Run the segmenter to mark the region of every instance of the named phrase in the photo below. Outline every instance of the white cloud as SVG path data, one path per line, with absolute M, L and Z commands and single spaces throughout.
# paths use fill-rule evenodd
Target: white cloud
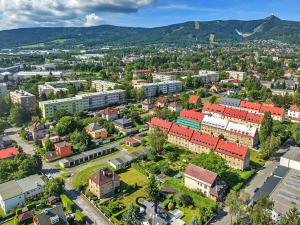
M 104 12 L 109 12 L 132 13 L 136 12 L 141 8 L 146 7 L 154 3 L 157 0 L 0 0 L 0 29 L 8 29 L 20 27 L 45 26 L 64 26 L 72 24 L 75 26 L 80 26 L 84 25 L 88 22 L 85 16 L 94 14 L 90 12 L 96 12 L 89 20 L 91 22 L 101 22 L 101 18 L 95 15 Z
M 92 26 L 96 26 L 100 24 L 103 20 L 103 18 L 98 16 L 94 13 L 86 15 L 85 19 L 85 23 L 84 25 L 88 27 Z

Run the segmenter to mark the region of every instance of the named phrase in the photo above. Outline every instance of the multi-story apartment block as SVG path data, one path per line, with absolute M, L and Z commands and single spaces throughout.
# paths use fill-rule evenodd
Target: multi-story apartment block
M 245 147 L 241 146 L 237 144 L 226 141 L 220 139 L 214 152 L 219 155 L 226 160 L 228 165 L 236 169 L 243 170 L 249 166 L 250 162 L 250 154 L 249 150 Z
M 245 101 L 241 101 L 240 104 L 240 108 L 241 108 L 249 112 L 254 113 L 258 113 L 262 105 L 260 103 Z
M 232 122 L 239 123 L 244 123 L 248 113 L 247 111 L 239 109 L 231 108 L 226 107 L 222 115 L 223 115 L 224 118 Z
M 199 73 L 198 73 L 200 78 L 201 78 L 204 83 L 211 83 L 218 82 L 219 80 L 219 76 L 218 72 L 214 71 L 200 70 L 199 69 Z
M 224 135 L 225 137 L 225 131 L 228 124 L 228 120 L 223 119 L 215 116 L 205 115 L 203 118 L 201 125 L 201 132 L 217 137 Z
M 79 90 L 86 82 L 86 80 L 72 80 L 68 81 L 61 81 L 51 82 L 47 82 L 43 85 L 38 85 L 39 95 L 43 94 L 43 93 L 47 95 L 51 93 L 55 93 L 62 92 L 66 93 L 68 91 L 67 87 L 70 85 L 71 85 L 77 90 Z
M 117 83 L 109 82 L 110 81 L 99 80 L 95 80 L 93 81 L 92 82 L 92 87 L 96 89 L 97 92 L 99 92 L 111 90 L 115 89 L 117 85 Z
M 148 83 L 140 84 L 133 86 L 136 88 L 140 88 L 144 90 L 144 95 L 146 98 L 156 96 L 160 94 L 165 94 L 181 92 L 182 90 L 182 82 L 180 81 L 176 81 L 176 80 L 174 81 L 161 82 L 153 83 Z
M 299 122 L 300 120 L 300 107 L 298 105 L 294 104 L 295 105 L 291 105 L 288 111 L 288 115 L 289 119 L 293 122 Z
M 188 110 L 184 109 L 180 112 L 180 116 L 177 118 L 176 122 L 179 126 L 180 125 L 191 128 L 195 130 L 200 130 L 201 123 L 204 116 L 204 114 L 203 113 L 192 110 Z
M 0 83 L 0 96 L 3 96 L 7 94 L 8 92 L 6 83 Z
M 171 74 L 159 73 L 154 73 L 152 74 L 153 78 L 153 81 L 164 82 L 176 80 L 176 76 Z
M 62 71 L 22 71 L 15 74 L 15 79 L 27 79 L 34 76 L 38 76 L 47 77 L 51 75 L 56 77 L 60 77 L 64 74 L 63 73 Z
M 168 133 L 168 141 L 173 144 L 180 146 L 187 149 L 192 152 L 197 153 L 205 153 L 214 152 L 219 155 L 226 160 L 229 166 L 242 170 L 249 166 L 250 156 L 249 152 L 247 148 L 236 143 L 229 142 L 207 134 L 196 131 L 192 129 L 175 124 L 171 122 L 153 117 L 149 127 L 150 131 L 157 127 L 167 133 Z
M 197 166 L 192 164 L 189 164 L 184 173 L 184 183 L 185 187 L 200 192 L 207 197 L 215 201 L 217 201 L 221 200 L 224 195 L 227 188 L 227 187 L 226 183 L 222 180 L 220 178 L 217 174 L 213 172 Z
M 194 132 L 189 144 L 189 150 L 192 152 L 200 154 L 201 153 L 207 153 L 207 154 L 215 149 L 219 140 L 219 138 L 215 137 L 202 133 L 198 132 Z
M 168 135 L 168 140 L 169 142 L 174 144 L 185 148 L 189 148 L 189 143 L 194 131 L 194 130 L 175 124 L 173 124 L 170 129 Z
M 229 78 L 236 79 L 241 81 L 247 78 L 247 74 L 246 72 L 236 71 L 227 71 L 225 72 L 229 74 Z
M 40 102 L 39 105 L 40 109 L 44 118 L 53 118 L 56 111 L 61 110 L 65 110 L 70 113 L 74 113 L 86 110 L 90 110 L 100 108 L 111 105 L 118 104 L 122 103 L 124 101 L 124 97 L 125 91 L 123 90 L 110 90 L 112 91 L 99 92 L 87 94 L 83 94 L 70 98 L 60 99 Z
M 22 107 L 29 110 L 29 109 L 33 109 L 36 103 L 36 96 L 23 90 L 15 90 L 10 92 L 10 97 L 13 104 L 18 104 Z

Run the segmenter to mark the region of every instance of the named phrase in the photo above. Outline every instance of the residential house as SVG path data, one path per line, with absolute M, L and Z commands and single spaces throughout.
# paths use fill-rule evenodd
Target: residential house
M 151 120 L 150 124 L 149 129 L 150 132 L 154 130 L 155 127 L 159 128 L 161 130 L 166 133 L 168 133 L 171 128 L 172 124 L 173 123 L 166 120 L 160 119 L 156 117 L 153 117 Z
M 131 123 L 133 122 L 124 118 L 122 118 L 114 121 L 114 126 L 115 124 L 116 128 L 123 129 L 127 129 L 132 128 L 133 123 Z
M 217 93 L 221 91 L 221 87 L 218 83 L 214 83 L 210 88 L 210 90 L 209 88 L 210 92 L 212 92 Z
M 176 113 L 181 111 L 183 108 L 182 104 L 178 102 L 173 102 L 169 104 L 168 109 L 173 112 L 177 112 Z
M 223 197 L 227 188 L 227 186 L 225 182 L 215 173 L 211 171 L 205 169 L 192 164 L 189 164 L 184 173 L 184 183 L 185 187 L 200 192 L 207 197 L 216 201 L 222 200 Z
M 145 99 L 142 103 L 142 109 L 148 112 L 150 110 L 154 108 L 154 101 L 150 98 Z
M 114 172 L 111 170 L 107 168 L 103 168 L 93 173 L 89 178 L 88 190 L 98 198 L 100 198 L 98 199 L 110 197 L 119 192 L 121 187 L 120 184 L 120 179 L 118 175 Z
M 299 122 L 300 120 L 300 107 L 298 105 L 294 104 L 293 105 L 292 104 L 288 110 L 288 118 L 293 122 Z
M 90 124 L 86 127 L 85 128 L 86 133 L 93 139 L 103 139 L 107 138 L 108 134 L 107 130 L 100 125 L 99 125 L 95 123 L 92 123 Z
M 45 184 L 44 182 L 39 175 L 34 175 L 18 180 L 14 180 L 10 181 L 0 184 L 0 206 L 3 210 L 6 213 L 13 209 L 22 205 L 27 201 L 31 199 L 33 199 L 37 197 L 41 194 Z
M 43 123 L 39 122 L 36 122 L 32 124 L 28 129 L 29 133 L 30 132 L 33 139 L 34 140 L 39 140 L 44 138 L 48 134 L 48 130 L 47 126 Z
M 72 155 L 73 151 L 72 153 L 72 145 L 65 141 L 60 141 L 62 142 L 58 142 L 54 144 L 54 147 L 55 151 L 59 153 L 60 157 L 66 157 Z
M 224 97 L 222 97 L 220 103 L 220 105 L 223 105 L 229 107 L 235 108 L 239 108 L 241 100 L 239 99 Z
M 169 103 L 168 98 L 164 97 L 159 97 L 156 103 L 156 107 L 162 108 L 168 105 Z
M 196 95 L 191 95 L 189 98 L 188 102 L 190 103 L 188 104 L 191 104 L 195 106 L 196 106 L 196 107 L 201 105 L 201 100 L 200 96 Z
M 112 121 L 118 119 L 118 114 L 119 110 L 116 108 L 109 107 L 105 109 L 104 109 L 102 113 L 102 118 L 106 119 L 108 121 Z
M 18 148 L 13 147 L 9 148 L 0 150 L 0 160 L 4 160 L 11 159 L 18 155 L 20 153 Z
M 140 145 L 141 141 L 139 139 L 130 137 L 126 139 L 125 139 L 124 143 L 126 143 L 124 144 L 130 147 L 136 147 Z
M 42 211 L 43 212 L 35 216 L 34 217 L 33 222 L 34 220 L 34 225 L 69 225 L 69 223 L 64 212 L 63 207 L 62 205 L 57 205 L 52 208 L 47 208 Z
M 11 101 L 13 104 L 17 104 L 24 108 L 25 109 L 30 110 L 34 109 L 36 102 L 36 96 L 30 93 L 23 90 L 15 90 L 10 92 L 10 97 Z

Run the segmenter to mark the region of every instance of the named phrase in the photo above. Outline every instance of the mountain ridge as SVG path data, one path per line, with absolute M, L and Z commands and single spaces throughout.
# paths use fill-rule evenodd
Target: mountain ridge
M 161 43 L 170 44 L 208 43 L 212 34 L 216 42 L 255 40 L 267 40 L 271 39 L 294 44 L 300 44 L 300 22 L 283 20 L 273 15 L 263 19 L 253 20 L 224 20 L 202 21 L 191 21 L 163 26 L 150 28 L 138 27 L 129 27 L 110 25 L 104 25 L 89 27 L 47 27 L 23 28 L 0 31 L 0 48 L 32 47 L 29 45 L 37 45 L 37 48 L 47 48 L 62 47 L 69 48 L 78 45 L 83 45 L 86 47 L 93 47 L 107 45 L 142 44 L 140 45 Z

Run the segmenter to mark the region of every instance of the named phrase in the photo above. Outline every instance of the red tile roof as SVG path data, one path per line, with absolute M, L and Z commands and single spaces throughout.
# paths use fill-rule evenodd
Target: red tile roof
M 200 181 L 202 181 L 210 185 L 213 185 L 218 176 L 217 174 L 213 172 L 197 166 L 192 164 L 189 164 L 184 173 L 189 176 L 194 178 Z
M 160 119 L 156 117 L 154 117 L 151 119 L 150 126 L 151 127 L 157 127 L 166 132 L 168 132 L 170 129 L 172 125 L 172 122 L 170 122 L 166 120 Z
M 247 111 L 239 109 L 237 109 L 226 107 L 223 113 L 224 116 L 228 116 L 231 117 L 245 120 L 246 117 L 248 113 Z
M 21 221 L 22 222 L 33 218 L 33 212 L 31 211 L 27 211 L 23 213 L 22 213 L 19 215 L 18 216 L 19 221 Z
M 119 110 L 116 108 L 109 107 L 103 110 L 103 114 L 107 115 L 116 114 L 117 114 Z
M 284 114 L 284 110 L 283 108 L 268 106 L 263 106 L 260 108 L 260 112 L 263 113 L 269 112 L 272 114 L 270 115 L 279 116 L 283 116 Z
M 241 101 L 240 106 L 241 108 L 245 108 L 251 110 L 255 110 L 259 111 L 262 105 L 258 103 L 246 101 Z
M 183 109 L 180 113 L 180 117 L 183 118 L 190 120 L 196 121 L 197 122 L 201 122 L 203 120 L 204 114 L 202 112 L 198 112 L 193 110 L 189 110 Z
M 174 123 L 171 128 L 169 132 L 170 135 L 176 136 L 184 139 L 189 141 L 191 138 L 194 132 L 194 130 L 188 128 L 183 126 L 178 125 Z
M 177 102 L 173 102 L 168 105 L 171 107 L 175 107 L 173 108 L 178 107 L 183 107 L 181 103 Z
M 250 111 L 247 115 L 246 119 L 245 120 L 249 122 L 260 124 L 262 123 L 264 116 L 260 114 L 250 113 Z
M 11 148 L 9 148 L 0 150 L 0 160 L 3 159 L 7 159 L 15 156 L 19 154 L 20 153 L 18 149 L 13 147 Z
M 221 139 L 220 139 L 215 150 L 217 152 L 226 155 L 236 158 L 240 159 L 241 160 L 245 160 L 246 157 L 248 152 L 248 148 L 244 147 L 245 146 L 240 146 L 234 143 L 228 142 Z
M 195 131 L 190 141 L 195 144 L 203 146 L 207 148 L 214 149 L 215 149 L 219 140 L 218 138 L 205 134 L 201 133 L 202 132 L 197 132 Z
M 132 137 L 128 137 L 125 141 L 125 143 L 129 143 L 133 144 L 136 143 L 140 143 L 140 140 L 137 139 Z
M 168 101 L 168 99 L 164 97 L 159 97 L 157 101 L 157 102 L 162 103 L 167 103 Z
M 294 104 L 290 106 L 289 110 L 291 111 L 300 112 L 300 107 L 298 105 Z
M 99 186 L 100 186 L 106 183 L 113 181 L 117 181 L 119 180 L 119 176 L 115 173 L 109 169 L 107 168 L 103 168 L 97 171 L 88 178 L 91 180 Z
M 189 104 L 197 104 L 199 101 L 200 97 L 196 95 L 191 95 L 189 98 Z
M 202 111 L 207 112 L 211 112 L 218 113 L 222 114 L 224 111 L 226 107 L 224 106 L 219 105 L 217 104 L 209 103 L 205 103 L 203 107 Z

